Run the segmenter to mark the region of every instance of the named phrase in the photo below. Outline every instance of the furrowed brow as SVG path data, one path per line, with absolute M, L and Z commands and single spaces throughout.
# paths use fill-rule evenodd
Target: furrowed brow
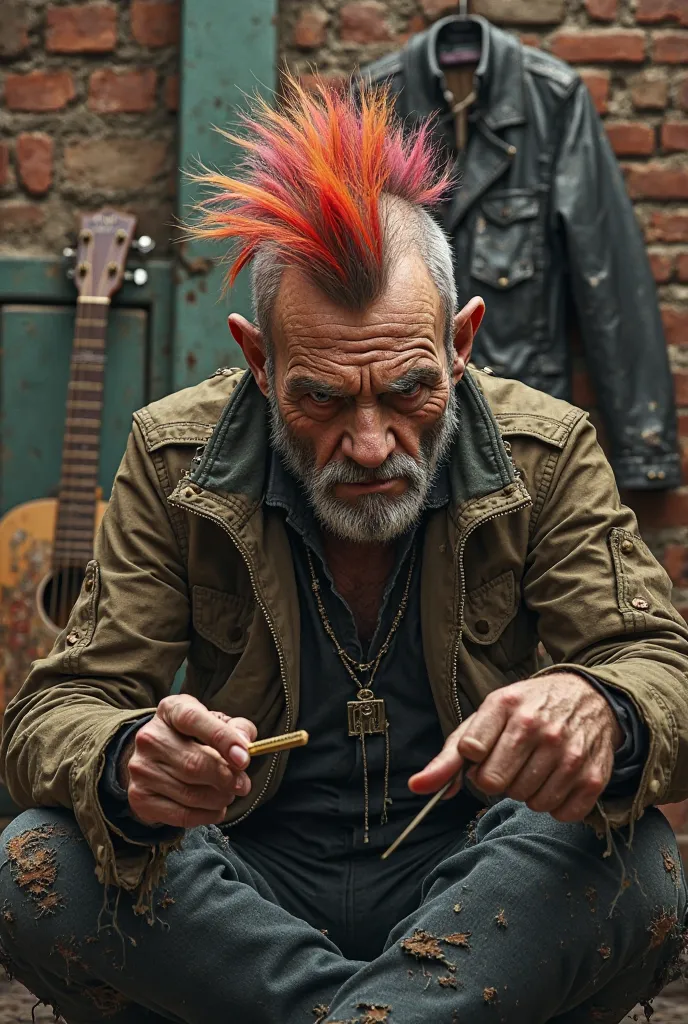
M 424 384 L 432 387 L 437 385 L 442 379 L 443 374 L 441 370 L 433 367 L 418 367 L 410 370 L 394 381 L 388 384 L 386 390 L 390 392 L 403 393 L 408 389 L 416 384 Z
M 332 385 L 307 375 L 303 375 L 288 379 L 285 383 L 285 389 L 290 396 L 299 396 L 311 391 L 325 394 L 332 398 L 346 397 L 344 392 L 340 389 Z

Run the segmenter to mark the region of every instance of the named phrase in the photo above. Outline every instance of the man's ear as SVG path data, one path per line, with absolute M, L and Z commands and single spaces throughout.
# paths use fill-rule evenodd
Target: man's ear
M 268 393 L 268 382 L 265 368 L 266 358 L 264 344 L 261 333 L 257 327 L 241 315 L 233 312 L 228 318 L 228 326 L 234 339 L 240 347 L 246 359 L 248 365 L 262 393 L 267 397 Z
M 485 304 L 482 298 L 474 297 L 457 313 L 454 319 L 454 358 L 452 370 L 452 378 L 455 385 L 462 378 L 472 350 L 475 335 L 481 324 L 485 311 Z

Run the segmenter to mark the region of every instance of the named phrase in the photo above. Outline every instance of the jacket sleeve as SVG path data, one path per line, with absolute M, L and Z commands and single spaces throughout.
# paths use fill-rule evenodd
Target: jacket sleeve
M 97 795 L 107 745 L 123 724 L 146 715 L 170 690 L 175 674 L 188 648 L 189 608 L 185 566 L 153 459 L 146 453 L 139 428 L 135 423 L 95 545 L 94 558 L 87 568 L 85 582 L 65 628 L 48 657 L 35 663 L 26 682 L 5 711 L 0 759 L 4 778 L 12 799 L 20 806 L 63 806 L 72 809 L 96 859 L 96 871 L 101 881 L 135 888 L 154 850 L 128 846 L 116 836 L 120 849 L 116 866 L 113 851 L 113 837 L 106 824 Z
M 611 468 L 597 442 L 595 431 L 586 414 L 580 416 L 551 474 L 546 474 L 546 496 L 538 495 L 535 508 L 542 508 L 533 525 L 523 592 L 527 606 L 537 614 L 540 638 L 558 668 L 583 669 L 601 684 L 619 691 L 630 699 L 649 731 L 649 748 L 638 789 L 628 797 L 603 801 L 610 823 L 620 826 L 639 816 L 644 807 L 656 803 L 678 801 L 688 797 L 688 626 L 671 605 L 671 582 L 640 536 L 633 511 L 621 504 Z
M 655 287 L 641 233 L 617 162 L 586 87 L 580 82 L 568 102 L 553 183 L 553 211 L 561 231 L 586 357 L 611 446 L 611 460 L 619 487 L 651 489 L 675 487 L 682 483 L 673 388 Z

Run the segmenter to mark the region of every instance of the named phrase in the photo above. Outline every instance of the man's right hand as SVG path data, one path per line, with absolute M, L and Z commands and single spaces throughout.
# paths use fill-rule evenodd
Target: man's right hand
M 187 694 L 167 696 L 159 703 L 154 718 L 141 727 L 123 753 L 118 768 L 118 775 L 127 792 L 129 805 L 136 818 L 146 824 L 164 824 L 186 828 L 219 823 L 224 819 L 228 807 L 237 796 L 247 796 L 252 785 L 244 769 L 249 765 L 248 744 L 256 739 L 257 731 L 253 722 L 243 718 L 233 718 L 209 710 L 197 699 Z

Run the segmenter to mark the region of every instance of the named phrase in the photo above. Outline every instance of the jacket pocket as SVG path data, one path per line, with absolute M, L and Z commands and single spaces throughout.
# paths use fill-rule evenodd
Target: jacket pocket
M 195 585 L 192 590 L 192 614 L 194 631 L 221 651 L 228 654 L 239 654 L 246 646 L 248 628 L 253 614 L 253 603 L 244 598 L 203 586 Z
M 497 641 L 518 610 L 518 600 L 513 572 L 509 570 L 466 594 L 464 613 L 464 630 L 470 640 L 479 645 L 491 645 Z
M 493 194 L 483 200 L 476 221 L 471 258 L 470 272 L 472 277 L 501 291 L 506 291 L 533 277 L 535 272 L 534 255 L 540 200 L 531 190 L 505 190 Z
M 652 620 L 656 621 L 664 606 L 671 603 L 671 581 L 642 539 L 636 534 L 620 528 L 611 528 L 609 535 L 609 541 L 615 573 L 617 603 L 626 631 L 641 631 L 652 627 Z

